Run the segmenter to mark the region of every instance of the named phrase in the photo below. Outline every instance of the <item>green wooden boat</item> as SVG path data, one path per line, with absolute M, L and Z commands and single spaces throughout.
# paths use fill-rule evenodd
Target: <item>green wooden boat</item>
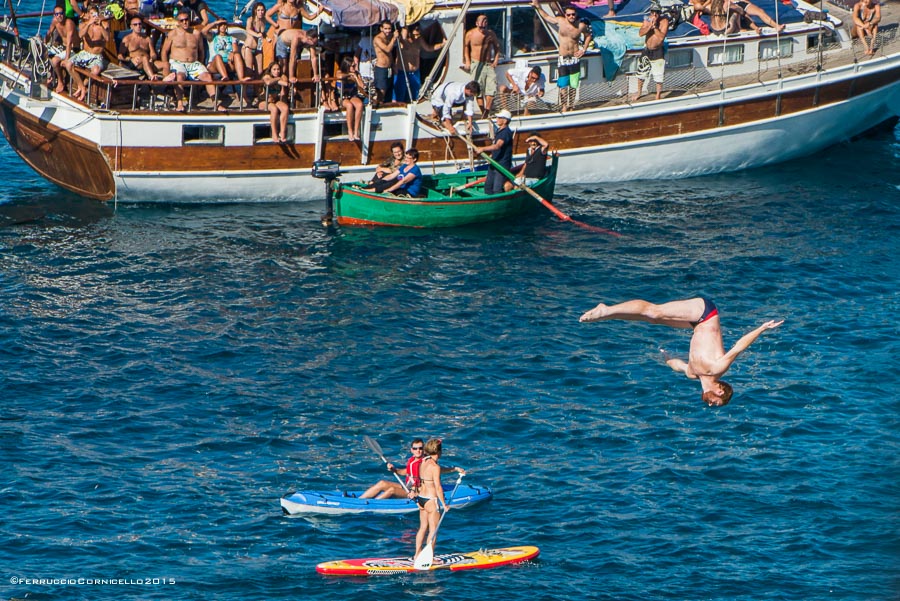
M 366 182 L 339 183 L 334 198 L 334 216 L 339 225 L 394 226 L 424 228 L 460 226 L 503 219 L 533 210 L 540 206 L 540 202 L 526 191 L 517 189 L 497 195 L 485 195 L 483 182 L 474 183 L 485 175 L 483 171 L 467 173 L 423 175 L 423 188 L 425 195 L 419 198 L 401 197 L 390 194 L 363 191 Z M 554 152 L 546 177 L 531 187 L 533 191 L 543 198 L 551 199 L 554 192 L 558 158 Z

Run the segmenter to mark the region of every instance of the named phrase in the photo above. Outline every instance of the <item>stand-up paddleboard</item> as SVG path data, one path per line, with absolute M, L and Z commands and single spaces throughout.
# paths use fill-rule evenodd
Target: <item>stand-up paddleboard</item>
M 342 576 L 364 576 L 397 574 L 421 571 L 487 569 L 518 563 L 535 558 L 539 553 L 539 548 L 532 546 L 518 546 L 498 549 L 481 550 L 467 553 L 454 553 L 435 556 L 433 565 L 427 570 L 415 570 L 413 558 L 377 558 L 340 560 L 321 563 L 316 566 L 316 570 L 319 574 Z

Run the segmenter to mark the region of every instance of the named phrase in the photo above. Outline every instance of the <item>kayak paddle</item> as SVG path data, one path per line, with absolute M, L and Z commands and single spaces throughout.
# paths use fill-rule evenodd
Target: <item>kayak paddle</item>
M 388 463 L 378 442 L 367 435 L 364 435 L 363 438 L 365 443 L 374 453 L 380 457 L 382 461 L 386 464 Z M 405 491 L 410 492 L 405 483 L 396 472 L 392 472 Z
M 432 567 L 434 556 L 433 543 L 436 537 L 437 532 L 444 518 L 448 512 L 450 504 L 464 475 L 460 474 L 450 495 L 446 502 L 447 509 L 443 513 L 438 523 L 425 546 L 416 558 L 414 564 L 415 570 L 428 570 Z

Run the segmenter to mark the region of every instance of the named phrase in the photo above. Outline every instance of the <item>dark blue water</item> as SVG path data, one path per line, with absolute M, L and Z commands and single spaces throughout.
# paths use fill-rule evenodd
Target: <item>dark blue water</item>
M 55 599 L 577 599 L 897 599 L 900 580 L 897 355 L 900 128 L 777 167 L 693 180 L 561 187 L 555 201 L 579 219 L 623 233 L 621 238 L 597 235 L 540 213 L 520 221 L 446 231 L 350 230 L 328 233 L 318 223 L 320 205 L 108 206 L 78 199 L 40 180 L 4 145 L 0 151 L 7 184 L 0 196 L 0 354 L 2 358 L 0 592 L 4 598 Z M 361 580 L 326 579 L 313 571 L 319 561 L 351 557 L 410 555 L 417 523 L 414 518 L 289 519 L 281 515 L 278 498 L 296 488 L 362 488 L 387 473 L 361 441 L 371 435 L 398 461 L 412 436 L 442 436 L 448 462 L 469 467 L 469 482 L 493 486 L 497 497 L 486 505 L 448 514 L 437 552 L 523 544 L 539 545 L 542 556 L 534 563 L 490 571 Z M 720 307 L 727 346 L 767 319 L 786 319 L 783 326 L 762 336 L 728 373 L 736 398 L 722 410 L 701 404 L 698 384 L 676 376 L 658 359 L 659 346 L 686 353 L 690 333 L 637 323 L 578 324 L 578 316 L 598 302 L 640 297 L 660 301 L 700 294 L 711 296 Z M 122 579 L 124 584 L 12 584 L 12 579 Z

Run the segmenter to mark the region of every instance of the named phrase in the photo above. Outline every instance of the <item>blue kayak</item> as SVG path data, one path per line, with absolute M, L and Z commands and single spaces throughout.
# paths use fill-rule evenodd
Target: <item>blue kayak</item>
M 414 500 L 403 498 L 373 499 L 359 499 L 364 491 L 297 491 L 286 495 L 280 500 L 283 511 L 288 515 L 319 514 L 346 514 L 363 513 L 386 514 L 404 514 L 418 511 L 418 506 Z M 461 508 L 491 499 L 493 494 L 490 488 L 460 484 L 450 504 L 451 509 Z M 455 484 L 444 484 L 445 498 L 448 498 Z

